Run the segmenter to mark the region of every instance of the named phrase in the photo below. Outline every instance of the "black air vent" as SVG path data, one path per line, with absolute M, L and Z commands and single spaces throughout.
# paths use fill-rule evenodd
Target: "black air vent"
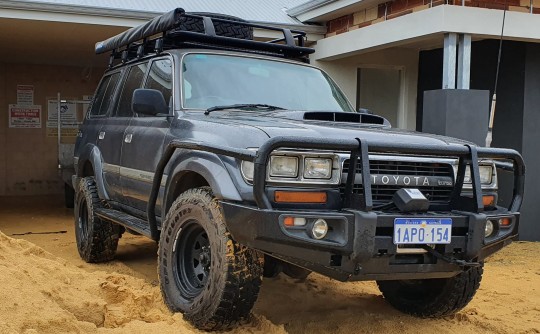
M 306 112 L 304 115 L 304 120 L 315 120 L 322 121 L 341 122 L 354 123 L 373 124 L 384 125 L 386 120 L 380 116 L 368 114 L 345 112 Z

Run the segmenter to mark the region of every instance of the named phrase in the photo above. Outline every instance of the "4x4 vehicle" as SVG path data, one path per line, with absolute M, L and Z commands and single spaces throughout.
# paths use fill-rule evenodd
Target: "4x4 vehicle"
M 119 239 L 125 231 L 142 234 L 159 242 L 158 269 L 163 298 L 172 311 L 179 311 L 199 329 L 224 329 L 247 317 L 257 297 L 263 274 L 270 277 L 281 271 L 293 277 L 304 278 L 312 271 L 340 281 L 376 280 L 384 297 L 400 311 L 424 317 L 443 316 L 459 310 L 471 300 L 480 283 L 484 258 L 506 245 L 517 236 L 525 166 L 519 154 L 513 150 L 480 148 L 457 139 L 392 129 L 383 117 L 355 111 L 335 83 L 322 71 L 307 64 L 307 56 L 314 51 L 304 46 L 305 33 L 251 24 L 235 18 L 203 14 L 188 14 L 178 9 L 96 45 L 96 53 L 111 52 L 110 66 L 102 79 L 78 137 L 75 155 L 76 174 L 73 181 L 76 192 L 75 223 L 79 254 L 88 262 L 108 261 L 114 258 Z M 509 208 L 497 206 L 497 167 L 514 173 L 514 194 Z M 253 28 L 264 29 L 284 36 L 268 42 L 253 41 Z

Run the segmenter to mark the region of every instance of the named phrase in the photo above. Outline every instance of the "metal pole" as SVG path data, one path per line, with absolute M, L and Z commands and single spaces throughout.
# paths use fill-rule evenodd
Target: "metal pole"
M 61 139 L 61 96 L 59 91 L 57 94 L 57 136 L 58 156 L 58 168 L 61 169 L 61 162 L 60 157 L 61 151 L 60 153 Z
M 470 89 L 470 75 L 471 53 L 471 34 L 459 34 L 458 59 L 458 63 L 457 86 L 458 89 Z
M 58 147 L 60 147 L 61 141 L 60 135 L 60 131 L 62 123 L 62 121 L 60 118 L 60 113 L 62 102 L 60 99 L 60 93 L 57 94 L 58 101 L 56 105 L 57 117 L 56 116 L 57 121 L 58 133 Z
M 443 71 L 443 76 L 442 89 L 456 89 L 456 57 L 457 33 L 448 33 L 444 35 L 444 48 Z

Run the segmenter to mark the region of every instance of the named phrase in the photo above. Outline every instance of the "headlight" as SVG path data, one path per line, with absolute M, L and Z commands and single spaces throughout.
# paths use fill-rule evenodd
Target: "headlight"
M 272 183 L 283 184 L 338 185 L 341 181 L 340 167 L 338 162 L 339 156 L 333 152 L 325 152 L 286 150 L 273 152 L 268 161 L 267 170 L 266 181 Z M 247 183 L 252 183 L 254 178 L 254 163 L 249 161 L 241 161 L 241 172 L 242 176 Z M 249 150 L 256 151 L 255 147 Z
M 274 177 L 278 177 L 295 178 L 298 174 L 298 157 L 282 156 L 272 156 L 270 160 L 270 176 Z
M 479 167 L 480 181 L 482 185 L 490 184 L 492 183 L 493 167 L 493 166 L 480 165 Z M 471 174 L 470 169 L 470 167 L 468 166 L 465 173 L 464 183 L 468 184 L 472 184 Z
M 332 175 L 332 159 L 322 158 L 305 158 L 304 163 L 304 177 L 308 179 L 330 179 Z

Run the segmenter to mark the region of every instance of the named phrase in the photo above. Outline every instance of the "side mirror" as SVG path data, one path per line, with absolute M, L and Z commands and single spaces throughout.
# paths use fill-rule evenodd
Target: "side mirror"
M 132 101 L 132 109 L 134 113 L 146 115 L 151 116 L 155 116 L 159 114 L 168 115 L 169 111 L 167 104 L 163 95 L 161 91 L 152 89 L 137 89 L 133 92 Z

